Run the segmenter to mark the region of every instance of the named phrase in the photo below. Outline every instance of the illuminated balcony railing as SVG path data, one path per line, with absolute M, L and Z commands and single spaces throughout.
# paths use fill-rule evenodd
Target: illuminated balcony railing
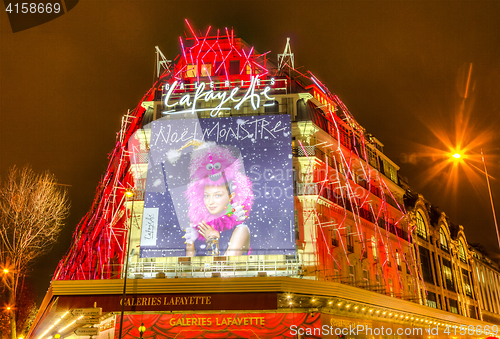
M 202 278 L 211 277 L 213 273 L 219 273 L 221 277 L 251 277 L 262 276 L 265 271 L 267 276 L 298 276 L 301 271 L 301 267 L 304 263 L 297 260 L 265 260 L 261 259 L 244 261 L 216 260 L 208 262 L 191 260 L 192 258 L 187 257 L 185 258 L 179 258 L 179 261 L 174 263 L 156 262 L 134 262 L 130 264 L 128 278 L 155 278 L 159 277 L 172 278 Z
M 135 153 L 132 153 L 128 156 L 130 156 L 130 160 L 132 164 L 147 164 L 149 161 L 149 153 L 147 152 L 139 152 Z
M 313 109 L 311 117 L 312 122 L 335 139 L 339 139 L 340 144 L 347 148 L 348 150 L 357 152 L 361 157 L 364 153 L 361 148 L 361 143 L 358 137 L 353 137 L 353 133 L 347 128 L 344 125 L 341 121 L 337 121 L 338 129 L 333 122 L 332 122 L 320 113 Z M 374 168 L 378 170 L 390 180 L 398 184 L 397 175 L 397 171 L 392 164 L 385 162 L 385 166 L 381 161 L 377 161 L 377 156 L 375 152 L 367 148 L 368 152 L 373 154 L 372 156 L 368 156 L 368 163 Z M 369 143 L 367 140 L 365 143 Z
M 328 155 L 318 148 L 314 146 L 303 146 L 301 147 L 293 147 L 292 154 L 296 157 L 315 157 L 321 161 L 328 164 L 332 171 L 338 170 L 343 176 L 342 167 L 333 157 Z M 389 195 L 382 193 L 381 189 L 373 185 L 369 185 L 366 181 L 362 180 L 358 180 L 357 184 L 373 194 L 379 198 L 383 198 L 388 204 L 397 209 L 401 209 L 397 205 L 401 206 L 403 202 L 399 201 L 397 202 Z M 348 176 L 350 180 L 354 180 L 352 176 Z
M 295 183 L 295 188 L 294 192 L 296 196 L 305 195 L 317 195 L 329 200 L 351 212 L 352 212 L 352 206 L 349 200 L 345 197 L 343 197 L 330 188 L 328 184 L 323 185 L 323 183 Z M 384 219 L 379 218 L 376 225 L 394 234 L 400 238 L 408 241 L 408 234 L 407 232 L 391 223 L 386 223 Z M 368 210 L 360 207 L 359 212 L 359 216 L 364 219 L 372 223 L 376 223 L 373 214 Z
M 360 208 L 359 211 L 359 213 L 360 217 L 372 223 L 375 223 L 374 220 L 375 219 L 372 213 L 368 210 L 364 208 Z
M 335 167 L 341 170 L 341 166 L 335 159 L 318 148 L 314 146 L 304 146 L 300 147 L 292 147 L 292 154 L 297 157 L 302 157 L 315 156 L 321 161 L 328 164 L 332 169 Z
M 338 194 L 336 191 L 330 188 L 330 184 L 316 183 L 296 183 L 294 192 L 296 196 L 305 195 L 318 195 L 333 202 L 347 210 L 352 212 L 352 207 L 350 202 L 348 198 Z

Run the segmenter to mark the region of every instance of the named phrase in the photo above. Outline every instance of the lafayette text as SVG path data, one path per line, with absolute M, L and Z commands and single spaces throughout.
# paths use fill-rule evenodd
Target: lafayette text
M 247 326 L 260 325 L 262 326 L 265 325 L 265 317 L 230 317 L 220 318 L 216 317 L 214 318 L 204 317 L 202 318 L 186 318 L 176 319 L 172 318 L 170 321 L 170 326 L 208 326 L 217 325 L 232 326 L 236 325 L 239 326 L 243 325 Z
M 238 104 L 234 107 L 237 111 L 245 102 L 249 100 L 254 110 L 259 109 L 262 95 L 266 101 L 275 100 L 267 95 L 272 89 L 267 85 L 260 93 L 256 92 L 256 86 L 259 80 L 258 76 L 252 77 L 251 83 L 246 92 L 242 97 L 238 97 L 239 87 L 235 87 L 229 92 L 225 91 L 217 92 L 211 89 L 205 92 L 206 83 L 202 82 L 198 85 L 194 95 L 187 93 L 178 101 L 169 104 L 169 102 L 174 90 L 183 88 L 177 88 L 178 81 L 174 81 L 171 86 L 167 85 L 168 91 L 165 97 L 164 102 L 165 106 L 169 108 L 180 105 L 188 107 L 188 109 L 180 111 L 172 110 L 162 112 L 165 115 L 187 113 L 193 113 L 201 111 L 210 111 L 210 116 L 215 117 L 222 111 L 231 109 L 232 108 L 223 106 L 229 102 L 237 103 Z M 214 100 L 219 100 L 219 103 L 215 107 L 203 109 L 201 108 L 197 108 L 197 102 L 202 99 L 206 102 Z M 274 78 L 270 81 L 273 86 L 275 82 Z M 209 88 L 213 88 L 212 84 Z
M 124 305 L 127 306 L 149 306 L 172 305 L 176 306 L 181 305 L 208 305 L 212 304 L 211 296 L 190 296 L 186 297 L 178 296 L 168 296 L 164 297 L 144 297 L 130 298 L 126 298 Z M 122 305 L 123 299 L 120 300 L 120 305 Z

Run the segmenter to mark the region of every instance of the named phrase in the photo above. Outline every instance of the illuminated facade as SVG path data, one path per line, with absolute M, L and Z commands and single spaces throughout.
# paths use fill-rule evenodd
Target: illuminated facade
M 138 337 L 141 323 L 147 328 L 143 338 L 173 337 L 182 338 L 204 337 L 293 338 L 305 333 L 313 337 L 333 338 L 343 328 L 362 326 L 373 330 L 357 333 L 362 337 L 392 335 L 380 329 L 390 327 L 393 335 L 423 337 L 426 328 L 442 337 L 460 333 L 453 326 L 486 324 L 476 319 L 478 304 L 473 292 L 470 264 L 456 260 L 468 246 L 462 231 L 452 235 L 445 216 L 434 222 L 423 202 L 406 200 L 407 187 L 398 176 L 399 167 L 383 153 L 383 144 L 360 126 L 340 99 L 332 93 L 311 73 L 303 74 L 295 70 L 289 43 L 275 64 L 229 31 L 197 36 L 188 24 L 193 38 L 181 40 L 181 55 L 171 63 L 157 50 L 159 78 L 137 107 L 123 118 L 117 143 L 91 209 L 74 232 L 74 241 L 67 255 L 61 260 L 31 335 L 43 339 L 59 334 L 68 338 L 78 324 L 74 309 L 102 307 L 99 338 Z M 448 276 L 461 279 L 465 271 L 460 289 L 448 289 Z M 440 228 L 441 224 L 449 251 L 435 244 Z M 215 186 L 226 201 L 217 207 L 211 192 Z M 437 260 L 450 271 L 437 267 Z M 457 248 L 450 239 L 458 239 Z M 119 312 L 124 307 L 123 321 Z
M 445 213 L 441 212 L 434 206 L 425 201 L 422 196 L 408 193 L 406 202 L 412 206 L 408 210 L 408 215 L 416 223 L 416 243 L 415 250 L 421 270 L 424 283 L 420 290 L 420 297 L 427 306 L 466 316 L 472 318 L 479 319 L 477 295 L 473 285 L 473 268 L 463 227 L 454 225 L 449 220 Z
M 493 323 L 500 323 L 500 267 L 486 256 L 479 246 L 470 246 L 470 261 L 472 265 L 474 286 L 479 305 L 479 311 L 480 319 Z

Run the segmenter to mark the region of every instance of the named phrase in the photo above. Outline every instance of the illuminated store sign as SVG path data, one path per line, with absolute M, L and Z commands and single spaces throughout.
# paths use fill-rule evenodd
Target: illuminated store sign
M 276 292 L 267 292 L 237 293 L 227 292 L 227 293 L 193 294 L 180 293 L 174 294 L 150 294 L 128 295 L 124 298 L 120 295 L 103 295 L 59 296 L 57 308 L 60 311 L 78 308 L 91 308 L 96 303 L 101 306 L 103 314 L 111 312 L 119 312 L 123 306 L 125 311 L 142 311 L 146 312 L 159 311 L 189 311 L 198 310 L 202 311 L 221 310 L 238 310 L 242 309 L 249 310 L 276 309 L 278 298 Z
M 215 117 L 222 111 L 231 110 L 231 107 L 224 107 L 231 103 L 237 103 L 234 108 L 238 110 L 245 102 L 250 101 L 252 108 L 256 111 L 261 105 L 261 100 L 268 101 L 275 100 L 267 94 L 271 91 L 271 86 L 266 86 L 261 92 L 256 88 L 260 80 L 258 76 L 251 78 L 250 85 L 242 97 L 239 87 L 235 87 L 230 91 L 213 91 L 214 85 L 212 81 L 209 85 L 206 91 L 207 84 L 202 82 L 197 86 L 194 94 L 188 93 L 184 94 L 177 102 L 170 99 L 175 90 L 183 89 L 183 82 L 174 81 L 172 85 L 166 84 L 167 93 L 164 99 L 164 103 L 167 108 L 172 108 L 181 105 L 189 108 L 181 111 L 173 110 L 168 110 L 163 112 L 164 115 L 187 113 L 192 113 L 204 111 L 210 111 L 210 116 Z M 201 100 L 208 102 L 214 100 L 220 101 L 215 107 L 205 108 L 196 108 Z M 275 85 L 275 79 L 271 78 L 271 85 Z M 229 88 L 229 81 L 227 81 L 224 86 Z
M 239 313 L 217 314 L 129 314 L 124 316 L 123 323 L 123 339 L 130 339 L 137 338 L 137 328 L 143 324 L 147 329 L 147 338 L 249 338 L 254 339 L 289 338 L 297 338 L 296 333 L 316 333 L 321 332 L 321 313 Z M 116 328 L 118 330 L 120 318 L 118 316 Z

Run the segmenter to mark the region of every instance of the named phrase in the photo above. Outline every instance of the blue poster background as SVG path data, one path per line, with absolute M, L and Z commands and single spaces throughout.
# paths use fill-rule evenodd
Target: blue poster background
M 249 227 L 251 254 L 295 254 L 292 151 L 291 142 L 291 121 L 289 115 L 263 115 L 258 116 L 199 119 L 172 119 L 164 118 L 151 123 L 151 134 L 148 173 L 146 187 L 144 214 L 141 235 L 141 247 L 140 254 L 142 258 L 155 257 L 186 256 L 186 247 L 183 230 L 190 224 L 187 213 L 189 207 L 185 197 L 185 192 L 190 181 L 189 166 L 193 150 L 192 141 L 212 142 L 230 149 L 235 157 L 242 160 L 245 173 L 251 181 L 254 195 L 254 202 L 245 224 Z M 196 255 L 208 255 L 200 248 L 205 246 L 199 240 L 195 242 Z M 220 253 L 224 254 L 225 248 L 221 247 Z M 221 235 L 221 246 L 224 242 Z M 175 158 L 172 162 L 172 153 Z

